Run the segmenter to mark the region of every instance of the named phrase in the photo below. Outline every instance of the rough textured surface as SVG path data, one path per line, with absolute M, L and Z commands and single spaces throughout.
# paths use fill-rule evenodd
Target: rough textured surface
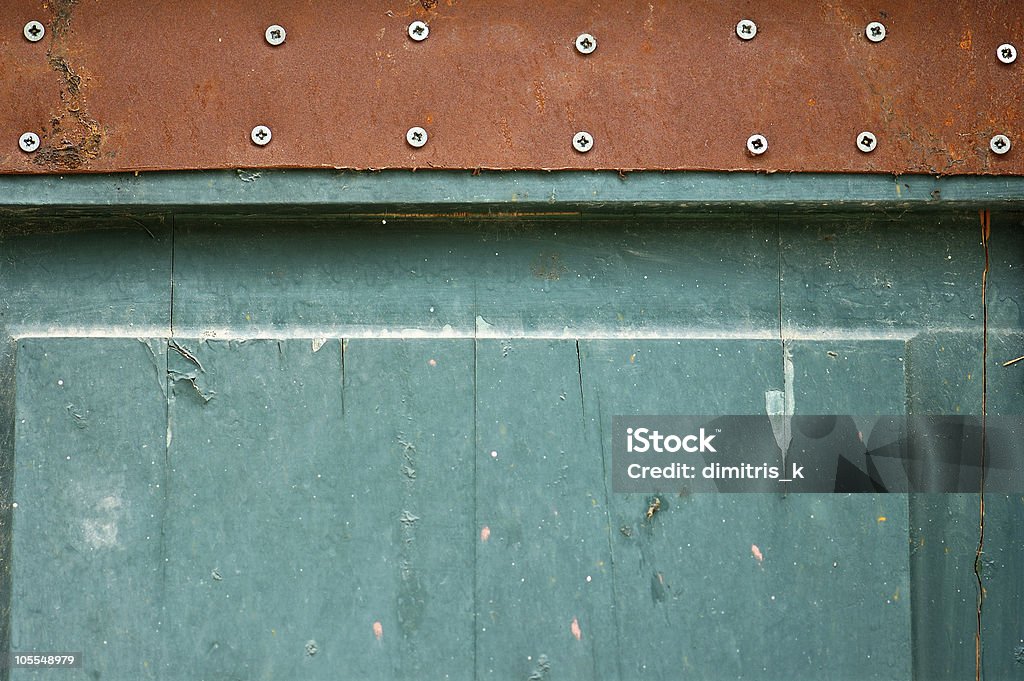
M 767 392 L 783 393 L 796 413 L 979 413 L 984 343 L 980 280 L 984 260 L 977 214 L 971 211 L 867 212 L 811 216 L 774 209 L 750 213 L 501 217 L 364 215 L 270 218 L 264 216 L 4 217 L 0 255 L 5 333 L 15 336 L 0 367 L 0 505 L 1 557 L 12 569 L 10 597 L 12 649 L 81 649 L 89 679 L 335 678 L 338 672 L 369 679 L 636 679 L 715 678 L 960 679 L 973 675 L 978 495 L 695 495 L 667 498 L 649 521 L 645 496 L 611 494 L 605 463 L 611 417 L 628 413 L 764 413 Z M 991 414 L 1020 414 L 1024 364 L 1002 365 L 1024 354 L 1021 213 L 1006 212 L 993 219 L 989 272 L 988 405 Z M 990 496 L 981 571 L 987 592 L 982 629 L 986 679 L 1015 679 L 1021 625 L 1022 500 Z M 14 669 L 15 681 L 37 675 Z
M 6 2 L 0 41 L 0 99 L 9 103 L 2 116 L 6 143 L 0 145 L 0 172 L 29 173 L 244 167 L 580 169 L 685 169 L 1024 174 L 1020 64 L 1002 65 L 995 56 L 997 45 L 1020 40 L 1024 24 L 1016 0 L 876 4 L 862 0 L 828 3 L 758 0 L 738 4 L 712 0 L 697 3 L 569 0 L 536 7 L 506 0 L 485 3 L 409 0 L 350 3 L 275 2 L 221 3 L 205 0 L 168 3 L 52 1 L 44 11 L 35 0 Z M 20 31 L 28 19 L 41 19 L 49 32 L 38 44 L 24 40 Z M 1003 157 L 988 152 L 988 141 L 994 133 L 1009 134 L 1016 147 Z M 426 127 L 431 139 L 418 151 L 406 144 L 405 133 L 413 125 Z M 753 158 L 744 145 L 753 132 L 768 136 L 768 153 Z M 41 134 L 41 148 L 30 156 L 17 148 L 23 130 Z M 266 148 L 251 144 L 249 133 L 258 123 L 270 126 L 274 138 Z M 570 141 L 580 129 L 592 133 L 596 141 L 587 155 L 574 151 Z M 276 48 L 266 43 L 263 32 L 271 23 L 285 26 L 288 40 Z M 597 51 L 584 57 L 572 45 L 583 31 L 597 37 Z M 872 43 L 863 34 L 870 21 L 883 21 L 889 32 L 884 42 Z M 406 28 L 416 18 L 431 24 L 429 39 L 410 41 Z M 880 140 L 871 155 L 858 151 L 855 138 L 868 129 Z M 735 34 L 741 18 L 757 22 L 757 38 L 744 42 Z

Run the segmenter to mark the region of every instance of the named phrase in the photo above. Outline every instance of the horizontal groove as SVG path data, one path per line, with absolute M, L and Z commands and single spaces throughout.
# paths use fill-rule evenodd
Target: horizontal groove
M 50 338 L 179 338 L 242 341 L 248 340 L 381 339 L 525 339 L 548 340 L 757 340 L 778 341 L 778 329 L 744 331 L 707 329 L 625 329 L 619 330 L 597 329 L 577 329 L 524 331 L 491 326 L 485 329 L 370 329 L 359 327 L 289 327 L 281 329 L 206 329 L 178 328 L 172 336 L 166 327 L 100 328 L 12 329 L 11 335 L 17 339 Z M 981 333 L 980 329 L 967 329 L 960 327 L 905 328 L 888 330 L 822 327 L 786 330 L 785 339 L 800 341 L 908 341 L 920 335 Z M 1020 334 L 1020 329 L 989 329 L 990 334 Z

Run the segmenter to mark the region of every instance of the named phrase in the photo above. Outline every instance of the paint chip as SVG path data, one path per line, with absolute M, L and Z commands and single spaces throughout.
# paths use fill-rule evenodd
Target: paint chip
M 763 553 L 756 544 L 751 544 L 751 553 L 754 558 L 759 562 L 757 563 L 762 563 L 764 558 Z
M 372 626 L 375 637 L 378 641 L 382 640 L 383 632 L 383 628 L 381 622 L 375 621 Z
M 484 526 L 480 532 L 480 538 L 482 542 L 487 542 L 490 536 L 490 530 L 488 526 Z
M 570 628 L 572 634 L 578 642 L 581 639 L 582 632 L 577 618 L 573 618 Z
M 887 521 L 887 517 L 885 516 L 880 516 L 877 518 L 877 522 L 881 523 Z

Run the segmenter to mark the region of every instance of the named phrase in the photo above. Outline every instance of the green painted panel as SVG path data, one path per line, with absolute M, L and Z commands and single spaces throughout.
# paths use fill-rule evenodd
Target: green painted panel
M 782 286 L 784 325 L 788 334 L 819 328 L 838 335 L 844 330 L 905 333 L 921 328 L 959 328 L 980 325 L 980 276 L 984 264 L 977 215 L 944 214 L 930 219 L 897 222 L 884 214 L 854 221 L 837 216 L 832 218 L 813 216 L 788 220 L 782 232 Z
M 511 340 L 484 340 L 477 343 L 476 374 L 477 450 L 476 454 L 478 543 L 476 563 L 476 672 L 479 679 L 619 679 L 617 654 L 620 649 L 613 598 L 613 566 L 610 552 L 605 469 L 600 446 L 587 440 L 584 425 L 586 407 L 581 390 L 577 348 L 575 341 Z
M 171 499 L 168 520 L 167 594 L 169 666 L 164 672 L 190 678 L 335 678 L 339 669 L 356 679 L 424 678 L 442 669 L 453 679 L 471 678 L 472 604 L 472 469 L 470 465 L 472 414 L 472 346 L 468 343 L 375 341 L 350 343 L 342 356 L 341 343 L 301 341 L 185 342 L 170 354 Z
M 915 665 L 919 678 L 939 680 L 969 678 L 975 671 L 975 636 L 977 632 L 977 580 L 974 570 L 979 538 L 979 494 L 937 495 L 911 494 L 911 558 L 914 601 Z M 1020 576 L 1024 538 L 1020 531 L 1024 502 L 1019 496 L 986 495 L 984 552 L 979 567 L 986 593 L 982 623 L 982 645 L 985 679 L 1018 679 L 1020 672 L 1021 604 L 1024 600 Z M 908 342 L 908 404 L 915 413 L 949 413 L 980 414 L 982 397 L 982 332 L 922 334 Z M 991 332 L 989 336 L 988 414 L 995 415 L 1024 414 L 1024 375 L 1014 368 L 1001 366 L 1024 342 L 1020 333 Z M 1006 260 L 1002 280 L 1015 274 Z
M 35 334 L 148 336 L 167 332 L 171 303 L 171 231 L 168 219 L 162 216 L 127 219 L 93 218 L 55 218 L 0 222 L 0 322 L 12 335 Z
M 11 651 L 70 651 L 84 653 L 84 675 L 90 678 L 119 679 L 158 678 L 158 665 L 163 651 L 159 643 L 168 630 L 161 607 L 163 509 L 166 500 L 164 358 L 161 341 L 125 339 L 30 339 L 19 342 L 17 363 L 16 468 L 14 495 L 13 568 L 10 643 Z M 10 679 L 42 678 L 67 671 L 14 669 Z
M 1014 330 L 1019 331 L 1024 328 L 1024 216 L 1018 213 L 994 213 L 992 217 L 989 248 L 988 303 L 990 329 Z M 1024 356 L 1024 348 L 1019 352 L 1003 360 Z
M 674 218 L 593 220 L 585 225 L 514 220 L 489 223 L 428 222 L 393 217 L 384 219 L 319 219 L 311 221 L 179 220 L 175 240 L 174 332 L 197 335 L 213 332 L 274 337 L 281 334 L 332 335 L 414 334 L 499 337 L 509 335 L 669 334 L 682 331 L 775 334 L 778 328 L 778 255 L 774 237 L 766 239 L 763 220 L 753 218 L 728 222 Z
M 615 495 L 611 501 L 617 613 L 620 621 L 622 678 L 800 678 L 887 679 L 910 677 L 909 588 L 906 549 L 906 500 L 898 497 L 747 494 L 693 494 L 663 499 L 661 508 L 649 522 L 644 515 L 650 499 L 641 495 Z M 581 344 L 587 402 L 598 405 L 600 432 L 608 433 L 615 414 L 752 414 L 765 413 L 765 392 L 785 390 L 781 345 L 776 341 L 592 341 Z

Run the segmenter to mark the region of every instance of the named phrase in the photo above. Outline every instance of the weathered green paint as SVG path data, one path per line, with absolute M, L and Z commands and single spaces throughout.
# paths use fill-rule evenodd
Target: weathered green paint
M 13 496 L 15 436 L 16 366 L 16 342 L 4 333 L 0 338 L 0 655 L 6 660 L 10 650 L 10 601 L 12 572 L 11 539 L 13 535 Z
M 171 271 L 172 243 L 169 217 L 127 219 L 51 217 L 20 221 L 7 221 L 0 234 L 0 323 L 10 335 L 40 334 L 79 335 L 89 329 L 102 329 L 101 335 L 151 336 L 155 334 L 167 335 L 171 306 Z
M 18 503 L 14 522 L 10 644 L 11 651 L 75 651 L 85 653 L 86 672 L 97 671 L 105 678 L 156 678 L 155 659 L 162 651 L 161 640 L 165 635 L 162 584 L 164 550 L 162 544 L 167 479 L 165 446 L 166 414 L 164 354 L 160 340 L 37 338 L 18 342 L 14 502 Z M 32 670 L 14 669 L 12 679 L 33 677 Z
M 687 329 L 709 334 L 740 331 L 774 336 L 778 328 L 778 260 L 773 218 L 767 221 L 772 237 L 765 239 L 765 221 L 754 217 L 723 223 L 660 216 L 649 220 L 610 218 L 565 222 L 501 221 L 496 223 L 405 220 L 319 218 L 311 220 L 178 219 L 175 236 L 174 332 L 189 335 L 226 331 L 241 336 L 400 334 L 404 332 L 443 336 L 562 335 L 669 333 Z
M 982 394 L 981 232 L 976 208 L 1010 206 L 994 215 L 988 287 L 988 407 L 991 414 L 1022 414 L 1024 365 L 1001 366 L 1024 353 L 1024 245 L 1019 178 L 908 178 L 894 200 L 894 178 L 632 174 L 346 174 L 273 171 L 246 181 L 233 172 L 130 177 L 0 178 L 0 322 L 12 338 L 0 361 L 0 577 L 13 565 L 11 588 L 0 591 L 0 616 L 9 605 L 11 648 L 82 649 L 86 678 L 532 678 L 752 678 L 922 679 L 971 678 L 973 667 L 978 495 L 696 495 L 668 498 L 649 521 L 646 496 L 611 494 L 606 460 L 611 418 L 628 413 L 765 413 L 766 391 L 788 396 L 796 413 L 980 413 Z M 989 496 L 983 559 L 985 679 L 1019 677 L 1024 501 Z M 67 673 L 13 670 L 12 680 Z
M 762 206 L 798 207 L 820 211 L 856 208 L 949 208 L 1019 206 L 1024 197 L 1024 177 L 825 174 L 687 172 L 683 173 L 637 172 L 620 175 L 612 172 L 542 172 L 394 171 L 261 170 L 50 176 L 0 176 L 0 206 L 6 212 L 38 211 L 50 212 L 59 207 L 99 208 L 107 212 L 124 208 L 171 209 L 186 212 L 206 212 L 212 208 L 226 208 L 235 213 L 247 206 L 266 211 L 302 208 L 379 213 L 404 211 L 410 208 L 512 212 L 546 210 L 618 210 L 728 208 Z
M 893 600 L 893 593 L 907 593 L 909 579 L 906 552 L 906 499 L 897 495 L 840 497 L 812 495 L 697 495 L 662 498 L 662 507 L 649 522 L 645 517 L 648 499 L 638 495 L 614 495 L 611 504 L 617 610 L 621 633 L 621 678 L 802 678 L 875 679 L 910 678 L 909 599 Z M 588 400 L 600 412 L 600 434 L 610 430 L 612 415 L 634 413 L 765 413 L 765 391 L 786 389 L 779 341 L 703 340 L 658 341 L 589 341 L 582 345 Z M 802 377 L 795 382 L 797 407 L 817 413 L 828 408 L 828 399 Z M 881 401 L 890 396 L 876 388 L 870 396 Z M 883 526 L 875 520 L 880 514 L 891 517 Z M 756 545 L 764 562 L 752 554 Z

